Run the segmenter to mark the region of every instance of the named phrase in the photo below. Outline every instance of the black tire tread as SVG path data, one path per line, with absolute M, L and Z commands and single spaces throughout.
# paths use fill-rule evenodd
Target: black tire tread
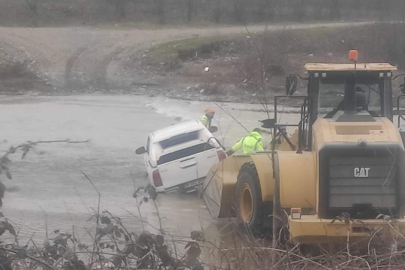
M 236 207 L 238 215 L 239 220 L 241 221 L 239 210 L 239 199 L 240 189 L 242 185 L 245 180 L 240 178 L 245 174 L 248 173 L 252 181 L 251 185 L 254 190 L 254 196 L 257 196 L 257 203 L 254 208 L 253 218 L 251 224 L 244 224 L 251 232 L 252 234 L 256 235 L 262 233 L 263 226 L 263 205 L 261 188 L 258 174 L 257 170 L 253 162 L 249 162 L 244 164 L 241 168 L 239 173 L 238 178 L 235 197 Z

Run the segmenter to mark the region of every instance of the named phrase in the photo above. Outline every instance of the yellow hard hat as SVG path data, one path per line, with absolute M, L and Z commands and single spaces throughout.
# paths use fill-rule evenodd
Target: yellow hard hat
M 206 114 L 215 114 L 215 109 L 211 108 L 207 108 L 205 111 Z

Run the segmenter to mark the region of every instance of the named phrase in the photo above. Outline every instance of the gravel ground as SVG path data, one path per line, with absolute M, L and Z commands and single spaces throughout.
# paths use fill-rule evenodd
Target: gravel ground
M 0 27 L 0 68 L 2 61 L 8 60 L 23 63 L 32 74 L 42 83 L 41 87 L 34 85 L 36 89 L 25 89 L 25 92 L 43 92 L 45 86 L 52 86 L 52 93 L 87 93 L 102 90 L 116 90 L 125 87 L 131 91 L 147 94 L 149 90 L 153 93 L 165 94 L 162 90 L 168 87 L 176 88 L 175 86 L 161 85 L 156 89 L 150 89 L 146 86 L 161 84 L 161 78 L 153 74 L 145 73 L 140 67 L 139 63 L 132 63 L 133 67 L 127 65 L 128 59 L 132 59 L 134 55 L 151 48 L 155 45 L 166 42 L 199 36 L 201 37 L 216 36 L 231 34 L 246 34 L 246 28 L 242 26 L 210 28 L 170 28 L 157 30 L 135 29 L 122 29 L 118 26 L 110 28 L 71 27 L 66 28 L 16 28 Z M 271 25 L 265 29 L 272 31 L 283 29 L 304 29 L 320 27 L 337 27 L 366 24 L 364 23 L 319 23 L 311 24 Z M 265 26 L 249 26 L 249 32 L 264 31 Z M 16 86 L 15 92 L 19 94 L 21 89 Z M 145 86 L 143 90 L 139 86 Z

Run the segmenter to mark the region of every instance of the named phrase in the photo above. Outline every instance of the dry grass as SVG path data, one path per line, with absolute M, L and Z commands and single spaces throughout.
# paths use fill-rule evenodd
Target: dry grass
M 347 63 L 347 54 L 350 49 L 358 49 L 360 53 L 359 62 L 389 62 L 399 67 L 401 73 L 405 66 L 405 23 L 376 23 L 374 24 L 351 27 L 336 27 L 332 28 L 320 27 L 310 29 L 269 31 L 259 34 L 252 34 L 247 31 L 245 35 L 229 36 L 223 36 L 219 39 L 204 39 L 199 37 L 182 41 L 171 42 L 157 46 L 148 52 L 143 60 L 143 67 L 151 73 L 155 73 L 167 78 L 170 83 L 190 84 L 192 86 L 210 84 L 212 88 L 221 89 L 221 97 L 228 101 L 260 102 L 253 97 L 264 88 L 267 96 L 271 97 L 284 92 L 285 76 L 294 73 L 305 74 L 304 65 L 309 62 Z M 203 95 L 207 99 L 218 99 L 217 91 L 208 92 Z M 197 90 L 189 95 L 198 99 L 202 98 Z M 399 79 L 393 82 L 395 93 L 398 87 Z M 304 91 L 305 83 L 299 83 L 299 91 Z M 202 72 L 206 65 L 210 67 L 209 72 Z M 199 53 L 204 50 L 208 53 Z
M 394 238 L 388 231 L 396 227 L 395 221 L 387 221 L 386 225 L 373 232 L 370 232 L 370 236 L 360 240 L 348 237 L 340 243 L 317 245 L 300 245 L 290 242 L 287 237 L 281 237 L 277 242 L 277 246 L 273 248 L 270 239 L 253 238 L 250 233 L 243 230 L 232 222 L 223 229 L 223 236 L 218 239 L 216 243 L 208 243 L 211 249 L 210 256 L 214 256 L 218 269 L 337 269 L 403 269 L 405 266 L 405 238 L 399 234 Z M 284 232 L 289 231 L 283 228 Z
M 14 94 L 22 93 L 28 91 L 40 89 L 45 93 L 53 91 L 53 87 L 44 80 L 38 76 L 32 63 L 28 61 L 20 61 L 4 59 L 0 59 L 0 92 Z
M 384 238 L 383 229 L 370 234 L 369 238 L 361 242 L 351 241 L 350 245 L 301 246 L 284 240 L 279 240 L 276 248 L 272 247 L 266 239 L 254 238 L 231 222 L 222 231 L 215 243 L 204 240 L 204 232 L 193 231 L 189 237 L 177 237 L 161 229 L 159 234 L 152 234 L 146 231 L 139 233 L 132 231 L 131 226 L 124 226 L 120 218 L 107 211 L 94 214 L 94 220 L 98 220 L 100 224 L 95 233 L 88 231 L 95 243 L 85 244 L 75 237 L 74 232 L 65 233 L 57 230 L 52 238 L 46 239 L 43 246 L 37 245 L 30 241 L 28 246 L 23 247 L 18 245 L 18 235 L 14 230 L 11 223 L 6 220 L 0 221 L 0 228 L 3 234 L 7 231 L 16 237 L 14 243 L 1 243 L 0 248 L 0 262 L 4 269 L 63 269 L 69 270 L 102 269 L 220 269 L 228 270 L 245 269 L 361 269 L 367 270 L 373 269 L 403 269 L 405 265 L 405 238 L 401 237 L 390 239 Z M 153 203 L 153 198 L 150 194 L 142 192 L 137 195 L 138 203 Z M 186 251 L 182 254 L 176 246 L 185 245 Z M 386 229 L 393 227 L 395 222 L 387 221 Z M 204 253 L 205 261 L 200 259 L 203 251 Z M 145 222 L 139 218 L 139 222 Z M 141 216 L 140 212 L 137 217 Z

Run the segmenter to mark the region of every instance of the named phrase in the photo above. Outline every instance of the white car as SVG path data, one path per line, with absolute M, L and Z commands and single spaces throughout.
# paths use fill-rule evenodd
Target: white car
M 144 154 L 144 161 L 150 182 L 159 192 L 163 192 L 177 189 L 182 192 L 190 192 L 195 191 L 197 187 L 205 178 L 209 170 L 213 165 L 226 158 L 224 150 L 218 141 L 206 127 L 202 123 L 196 120 L 179 123 L 156 131 L 148 136 L 146 147 L 141 147 L 136 150 L 136 154 Z

